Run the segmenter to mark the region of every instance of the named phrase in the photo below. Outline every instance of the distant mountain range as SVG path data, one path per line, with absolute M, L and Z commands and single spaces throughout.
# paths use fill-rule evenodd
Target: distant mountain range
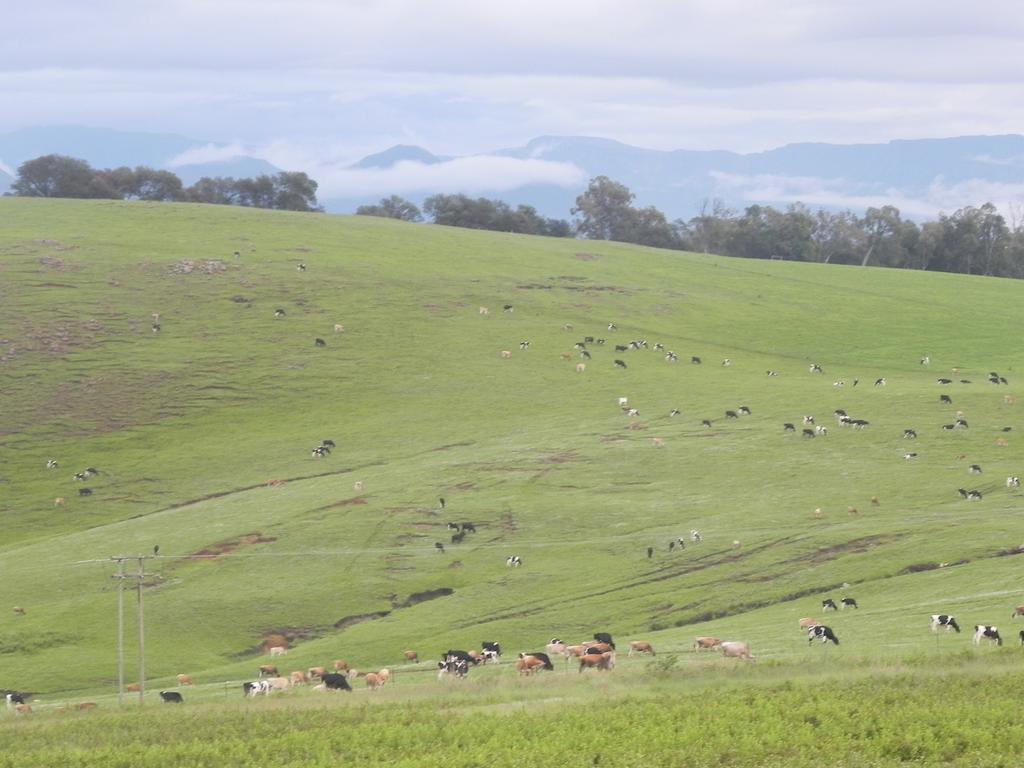
M 781 207 L 799 201 L 813 208 L 849 208 L 859 213 L 871 206 L 896 205 L 907 218 L 932 218 L 940 212 L 991 201 L 1001 207 L 1024 198 L 1024 135 L 1003 135 L 893 141 L 881 144 L 794 144 L 763 152 L 744 154 L 727 151 L 656 150 L 641 148 L 602 138 L 554 136 L 539 137 L 522 146 L 464 157 L 441 156 L 419 146 L 397 145 L 347 166 L 325 157 L 319 167 L 302 169 L 321 184 L 319 199 L 329 212 L 345 213 L 394 193 L 420 204 L 432 193 L 454 191 L 532 205 L 546 216 L 569 218 L 570 209 L 590 178 L 603 174 L 625 184 L 636 194 L 636 206 L 655 205 L 671 218 L 690 218 L 715 198 L 736 211 L 756 203 Z M 24 129 L 0 137 L 0 161 L 12 170 L 25 160 L 52 152 L 86 159 L 95 167 L 146 165 L 173 170 L 188 185 L 203 175 L 243 177 L 282 170 L 262 159 L 182 136 L 67 127 Z M 174 158 L 192 158 L 194 163 L 169 165 Z M 0 171 L 0 190 L 10 180 Z

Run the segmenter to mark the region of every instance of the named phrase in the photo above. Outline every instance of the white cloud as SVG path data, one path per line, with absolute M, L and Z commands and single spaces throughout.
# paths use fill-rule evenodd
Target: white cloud
M 225 145 L 206 144 L 202 146 L 191 148 L 166 161 L 166 167 L 173 168 L 189 165 L 230 160 L 247 154 L 245 149 L 239 142 Z
M 828 179 L 816 177 L 773 175 L 769 174 L 745 175 L 712 172 L 711 175 L 723 191 L 743 200 L 776 204 L 801 203 L 813 208 L 851 209 L 859 214 L 869 207 L 896 206 L 907 219 L 934 219 L 939 212 L 949 213 L 967 206 L 979 206 L 989 201 L 1002 211 L 1008 211 L 1024 197 L 1024 183 L 1007 183 L 976 179 L 948 183 L 941 177 L 935 177 L 927 187 L 920 189 L 881 188 L 838 178 Z
M 14 170 L 0 159 L 0 171 L 9 175 L 13 177 L 16 176 Z
M 571 164 L 538 160 L 523 160 L 512 158 L 488 156 L 471 156 L 429 165 L 417 162 L 404 161 L 385 169 L 357 169 L 323 166 L 313 169 L 311 173 L 319 183 L 318 195 L 323 198 L 338 197 L 355 197 L 425 192 L 436 193 L 455 193 L 502 192 L 533 184 L 544 184 L 566 187 L 578 186 L 586 181 L 586 175 L 582 170 Z

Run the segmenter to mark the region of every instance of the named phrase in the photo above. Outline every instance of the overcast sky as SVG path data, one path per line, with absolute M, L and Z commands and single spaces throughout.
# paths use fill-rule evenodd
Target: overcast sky
M 1022 132 L 1024 119 L 1024 6 L 1017 0 L 978 2 L 934 0 L 519 0 L 507 3 L 465 0 L 38 0 L 6 3 L 0 28 L 0 132 L 37 125 L 76 124 L 173 133 L 246 148 L 285 168 L 331 159 L 343 164 L 396 143 L 418 144 L 436 153 L 460 155 L 517 145 L 544 134 L 602 136 L 650 148 L 762 150 L 794 142 L 879 142 L 891 139 Z

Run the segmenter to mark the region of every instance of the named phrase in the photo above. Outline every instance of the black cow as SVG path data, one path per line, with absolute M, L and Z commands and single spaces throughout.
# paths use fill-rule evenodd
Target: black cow
M 802 436 L 806 438 L 813 438 L 816 436 L 814 431 L 808 428 L 804 428 L 802 431 Z
M 712 427 L 712 423 L 709 419 L 706 419 L 702 420 L 702 426 L 706 428 L 710 428 Z
M 615 366 L 624 369 L 628 367 L 626 363 L 619 359 L 615 359 L 614 362 Z
M 1019 637 L 1020 643 L 1023 647 L 1024 645 L 1024 630 L 1019 631 Z
M 321 680 L 326 689 L 333 690 L 338 690 L 351 691 L 346 675 L 338 673 L 327 673 L 322 676 Z
M 451 536 L 451 543 L 456 544 L 460 543 L 464 540 L 465 536 L 465 532 L 460 532 Z
M 183 698 L 180 693 L 173 691 L 160 691 L 159 694 L 164 703 L 176 703 L 180 704 L 183 703 Z
M 732 410 L 726 410 L 725 413 L 725 417 L 730 419 L 734 419 L 738 418 L 738 414 L 734 411 Z
M 325 447 L 332 448 L 336 447 L 334 441 L 329 439 L 325 439 L 327 440 L 322 440 L 321 445 Z
M 851 607 L 857 610 L 858 606 L 856 600 L 848 597 L 841 598 L 841 604 L 843 608 Z
M 808 642 L 811 643 L 815 639 L 820 639 L 822 643 L 826 643 L 831 640 L 835 645 L 839 645 L 839 640 L 830 628 L 824 625 L 816 625 L 808 629 Z
M 505 304 L 503 307 L 503 311 L 507 312 L 511 312 L 514 310 L 513 305 L 509 304 Z
M 314 342 L 316 347 L 326 347 L 326 343 L 324 339 L 317 337 Z
M 464 533 L 471 532 L 475 533 L 476 531 L 475 525 L 471 522 L 463 522 L 462 525 L 462 532 Z
M 93 492 L 88 488 L 81 488 L 77 490 L 79 496 L 91 496 Z
M 941 395 L 940 396 L 940 402 L 948 404 L 952 404 L 952 401 L 950 396 L 943 394 Z
M 615 347 L 615 351 L 618 352 L 624 352 L 629 350 L 629 347 L 626 345 L 616 345 Z
M 835 603 L 832 598 L 827 598 L 822 601 L 822 610 L 834 610 L 832 611 L 838 610 L 838 606 Z
M 442 542 L 435 542 L 435 549 L 441 553 L 444 553 L 445 550 Z
M 650 559 L 653 555 L 654 551 L 654 547 L 647 547 L 647 557 Z
M 610 634 L 605 632 L 597 632 L 592 636 L 595 641 L 608 644 L 614 651 L 615 645 Z
M 941 614 L 939 615 L 931 615 L 930 620 L 930 626 L 933 632 L 937 631 L 939 627 L 944 627 L 948 631 L 952 630 L 960 634 L 960 629 L 956 621 L 954 616 L 950 615 Z
M 788 423 L 788 422 L 783 424 L 784 431 L 788 432 L 793 431 L 795 431 L 795 425 L 792 423 Z
M 439 505 L 441 509 L 444 509 L 446 505 L 446 500 L 442 497 L 440 498 L 439 499 Z
M 702 362 L 700 357 L 698 356 L 692 356 L 691 359 L 691 363 L 694 364 L 701 364 Z

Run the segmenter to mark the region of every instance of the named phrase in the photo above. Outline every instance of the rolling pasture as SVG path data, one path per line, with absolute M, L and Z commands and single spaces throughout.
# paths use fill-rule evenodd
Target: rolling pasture
M 216 206 L 0 199 L 0 569 L 0 687 L 33 691 L 41 702 L 112 701 L 117 588 L 111 554 L 160 554 L 146 562 L 146 686 L 155 692 L 186 672 L 198 683 L 188 712 L 87 713 L 0 726 L 0 743 L 30 729 L 41 759 L 77 760 L 60 733 L 105 750 L 104 729 L 164 724 L 178 734 L 225 733 L 251 717 L 270 728 L 297 717 L 310 732 L 332 722 L 358 735 L 401 720 L 378 754 L 388 765 L 444 763 L 436 744 L 462 743 L 454 724 L 430 724 L 440 690 L 453 716 L 516 723 L 522 740 L 462 751 L 456 764 L 513 765 L 519 748 L 539 749 L 536 764 L 591 764 L 700 764 L 801 765 L 785 739 L 811 743 L 823 710 L 842 728 L 841 756 L 952 762 L 982 746 L 974 737 L 897 739 L 909 720 L 947 717 L 932 696 L 944 686 L 967 693 L 981 679 L 999 704 L 976 729 L 994 728 L 1021 675 L 1013 607 L 1024 602 L 1022 494 L 1004 480 L 1024 473 L 1019 408 L 1024 285 L 1006 280 L 670 253 L 611 243 L 536 238 L 389 222 Z M 473 672 L 463 691 L 438 684 L 430 668 L 441 652 L 497 639 L 508 652 L 540 650 L 551 637 L 580 642 L 596 631 L 654 643 L 656 659 L 625 659 L 603 680 L 577 675 L 518 681 L 508 665 Z M 399 665 L 405 648 L 421 654 L 376 701 L 361 690 L 340 706 L 298 692 L 279 703 L 242 706 L 235 682 L 253 677 L 269 632 L 292 638 L 282 672 L 344 659 L 361 670 Z M 583 727 L 587 707 L 616 708 L 639 734 L 677 727 L 677 739 L 690 745 L 708 722 L 688 719 L 712 692 L 732 711 L 771 713 L 745 737 L 722 715 L 705 745 L 684 756 L 655 740 L 645 763 L 630 737 L 609 729 L 593 754 L 563 741 L 545 748 L 544 722 Z M 890 703 L 914 689 L 901 720 L 879 723 L 869 750 L 850 707 L 828 702 L 822 680 L 866 712 L 874 691 Z M 748 641 L 759 661 L 744 668 L 691 651 L 695 634 Z M 191 748 L 139 741 L 136 765 L 205 760 L 200 735 Z M 300 730 L 286 764 L 323 764 L 345 750 L 329 739 L 314 753 Z M 822 618 L 842 641 L 809 647 L 797 619 Z M 973 624 L 999 624 L 1004 648 L 970 644 Z M 956 613 L 964 634 L 929 632 L 931 613 Z M 855 597 L 861 608 L 822 615 L 822 598 Z M 476 532 L 453 544 L 447 522 L 473 522 Z M 869 422 L 862 430 L 837 424 L 835 409 Z M 987 746 L 1010 751 L 1021 737 L 1014 730 Z M 806 415 L 828 434 L 804 437 Z M 310 452 L 328 438 L 336 447 L 321 459 Z M 240 747 L 234 765 L 262 764 Z M 962 499 L 957 488 L 981 491 L 980 500 Z M 585 705 L 568 717 L 561 701 Z

